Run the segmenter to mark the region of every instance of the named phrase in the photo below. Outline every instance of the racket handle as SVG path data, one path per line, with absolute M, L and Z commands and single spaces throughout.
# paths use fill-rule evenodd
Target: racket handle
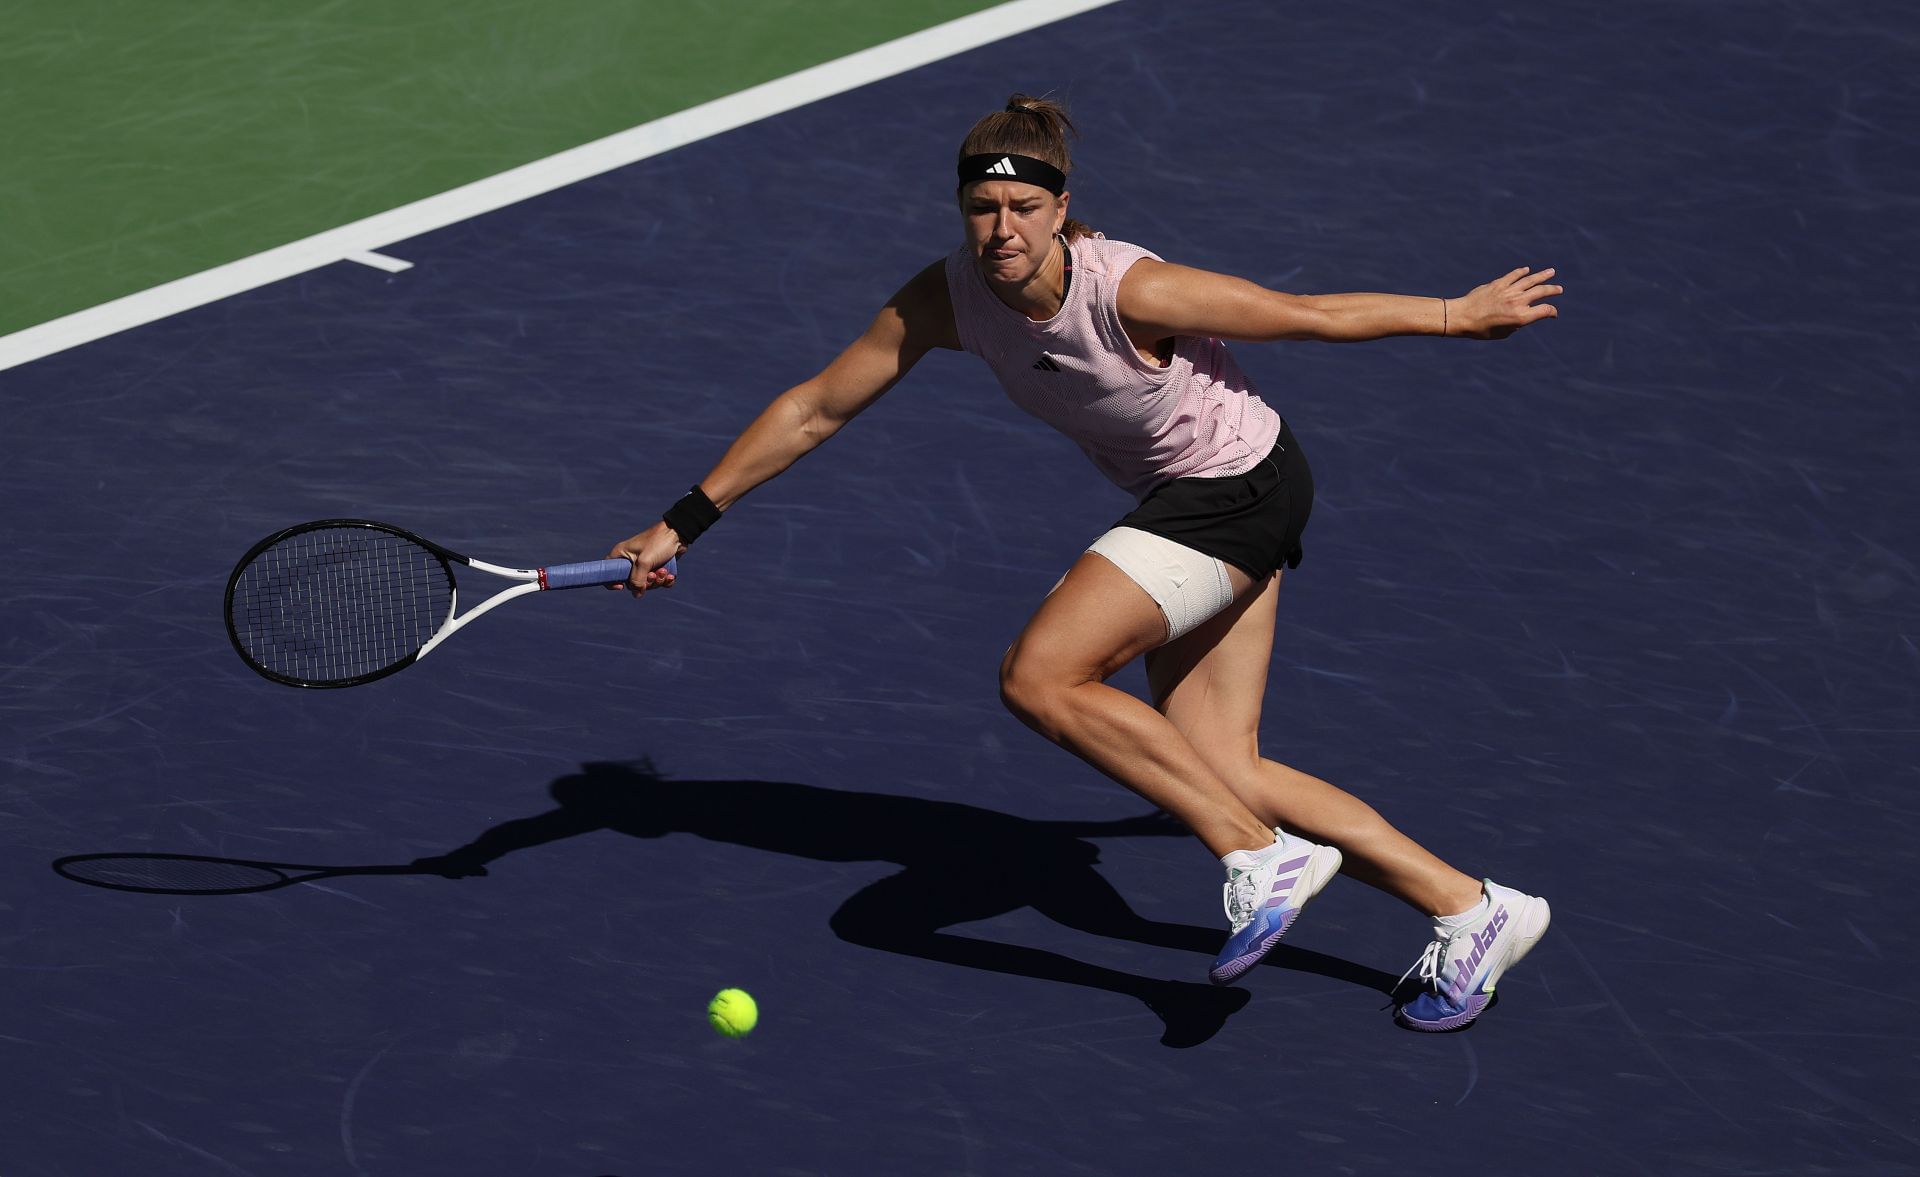
M 624 583 L 628 579 L 633 563 L 625 557 L 603 560 L 555 565 L 539 570 L 539 582 L 544 589 L 559 589 Z M 663 568 L 677 577 L 677 562 L 671 558 Z

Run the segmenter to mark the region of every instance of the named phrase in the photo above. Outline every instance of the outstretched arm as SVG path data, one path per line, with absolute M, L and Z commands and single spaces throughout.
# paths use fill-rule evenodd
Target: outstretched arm
M 931 347 L 959 347 L 941 262 L 921 272 L 888 301 L 865 332 L 816 375 L 776 397 L 736 439 L 698 486 L 722 512 L 756 487 L 778 475 L 832 435 L 891 388 Z M 687 546 L 664 520 L 614 546 L 608 556 L 630 558 L 635 564 L 627 586 L 635 595 L 673 582 L 662 566 Z
M 1136 344 L 1149 348 L 1172 335 L 1194 335 L 1246 341 L 1301 340 L 1356 342 L 1402 335 L 1445 335 L 1498 340 L 1539 319 L 1557 316 L 1557 308 L 1545 299 L 1562 294 L 1563 287 L 1547 284 L 1556 271 L 1519 268 L 1460 297 L 1446 298 L 1372 293 L 1297 295 L 1270 290 L 1240 278 L 1144 259 L 1130 268 L 1120 287 L 1118 305 L 1123 322 Z

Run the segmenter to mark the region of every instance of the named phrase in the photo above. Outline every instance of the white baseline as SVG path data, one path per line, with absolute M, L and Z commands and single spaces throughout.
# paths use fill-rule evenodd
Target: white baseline
M 0 371 L 360 254 L 374 252 L 391 243 L 450 225 L 727 131 L 1115 2 L 1111 0 L 1015 0 L 863 50 L 373 216 L 0 337 Z
M 356 251 L 345 254 L 342 260 L 380 269 L 393 274 L 397 274 L 413 268 L 412 262 L 396 258 L 375 251 Z

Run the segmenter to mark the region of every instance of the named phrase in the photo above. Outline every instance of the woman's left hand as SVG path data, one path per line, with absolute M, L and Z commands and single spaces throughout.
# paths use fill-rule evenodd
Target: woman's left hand
M 1535 272 L 1527 267 L 1521 267 L 1456 299 L 1448 300 L 1448 311 L 1445 322 L 1448 334 L 1477 339 L 1503 339 L 1522 327 L 1545 318 L 1557 317 L 1557 307 L 1543 300 L 1563 293 L 1563 286 L 1547 284 L 1556 272 L 1551 268 Z

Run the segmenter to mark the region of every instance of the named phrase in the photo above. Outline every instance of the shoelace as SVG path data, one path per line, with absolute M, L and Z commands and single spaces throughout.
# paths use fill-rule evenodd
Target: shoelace
M 1229 922 L 1236 931 L 1251 919 L 1257 899 L 1256 892 L 1255 870 L 1236 870 L 1231 872 L 1228 880 L 1223 889 L 1223 902 Z
M 1438 978 L 1442 956 L 1449 941 L 1444 939 L 1436 939 L 1429 944 L 1421 956 L 1399 979 L 1393 987 L 1397 990 L 1417 969 L 1420 975 L 1419 982 L 1435 993 L 1439 992 Z

